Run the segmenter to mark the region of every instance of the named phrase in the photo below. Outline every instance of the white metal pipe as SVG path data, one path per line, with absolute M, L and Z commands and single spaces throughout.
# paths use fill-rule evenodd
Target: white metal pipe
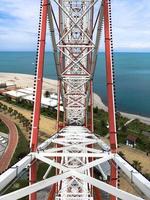
M 91 177 L 84 174 L 73 171 L 72 174 L 82 180 L 87 181 L 85 182 L 89 183 L 97 188 L 101 189 L 102 190 L 119 198 L 123 200 L 145 200 L 142 198 L 138 197 L 134 195 L 119 189 L 108 184 Z
M 47 179 L 31 185 L 15 191 L 2 196 L 0 196 L 0 200 L 14 200 L 19 199 L 26 196 L 30 194 L 38 191 L 43 189 L 60 181 L 67 178 L 67 177 L 71 176 L 71 172 L 68 172 L 66 173 L 52 177 L 51 177 Z
M 113 159 L 115 162 L 128 177 L 131 181 L 133 183 L 138 187 L 140 191 L 142 191 L 149 199 L 150 195 L 150 182 L 140 173 L 128 163 L 122 158 L 117 154 L 116 153 Z
M 52 166 L 50 165 L 45 173 L 43 177 L 43 179 L 46 179 L 48 175 L 52 168 Z

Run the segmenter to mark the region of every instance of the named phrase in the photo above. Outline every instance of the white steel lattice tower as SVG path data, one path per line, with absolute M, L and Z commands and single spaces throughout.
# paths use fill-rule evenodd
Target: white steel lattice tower
M 65 123 L 68 124 L 81 125 L 85 124 L 86 114 L 86 109 L 87 107 L 90 88 L 90 81 L 92 77 L 91 74 L 91 68 L 92 52 L 94 51 L 95 45 L 92 40 L 92 36 L 91 32 L 92 22 L 91 18 L 92 13 L 91 10 L 95 3 L 96 2 L 90 1 L 79 1 L 74 0 L 72 1 L 63 1 L 60 5 L 64 13 L 61 17 L 61 36 L 57 44 L 57 46 L 62 55 L 61 66 L 61 78 L 63 91 L 62 92 L 64 100 L 65 116 Z

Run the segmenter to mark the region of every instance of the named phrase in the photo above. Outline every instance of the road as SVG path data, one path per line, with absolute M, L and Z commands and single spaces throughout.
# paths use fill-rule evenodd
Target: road
M 18 143 L 18 131 L 16 125 L 9 119 L 3 115 L 0 115 L 0 118 L 3 122 L 7 126 L 9 130 L 8 139 L 8 145 L 0 160 L 0 173 L 1 173 L 8 168 L 9 165 L 12 157 L 15 151 L 16 147 Z

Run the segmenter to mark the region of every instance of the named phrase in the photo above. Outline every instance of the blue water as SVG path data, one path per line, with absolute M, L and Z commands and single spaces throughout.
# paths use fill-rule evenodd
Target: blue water
M 116 83 L 116 94 L 117 110 L 141 115 L 150 117 L 150 53 L 115 53 L 114 59 L 115 59 Z M 0 72 L 10 72 L 19 73 L 34 74 L 34 67 L 33 63 L 35 62 L 35 52 L 0 52 Z M 98 56 L 97 65 L 95 73 L 94 82 L 94 91 L 101 96 L 104 103 L 107 104 L 106 86 L 105 63 L 105 57 L 103 53 L 99 53 Z M 48 78 L 57 79 L 53 56 L 53 54 L 49 52 L 46 53 L 45 61 L 44 76 Z

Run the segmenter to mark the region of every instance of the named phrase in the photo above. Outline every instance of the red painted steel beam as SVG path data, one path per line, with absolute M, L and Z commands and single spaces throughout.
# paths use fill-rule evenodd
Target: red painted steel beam
M 91 40 L 93 37 L 93 30 L 92 32 L 93 28 L 93 24 L 94 12 L 94 6 L 92 6 L 90 10 L 90 30 L 89 31 Z M 88 56 L 88 68 L 87 66 L 89 72 L 90 70 L 91 72 L 92 60 L 92 52 L 90 52 Z M 92 1 L 89 3 L 93 4 L 94 2 L 94 0 L 90 0 Z M 92 48 L 87 49 L 89 50 Z
M 35 152 L 37 148 L 38 142 L 39 124 L 40 116 L 41 102 L 42 88 L 43 76 L 44 58 L 45 50 L 46 32 L 47 18 L 48 4 L 48 0 L 43 0 L 42 3 L 42 10 L 41 25 L 40 36 L 39 47 L 39 51 L 37 63 L 37 70 L 36 85 L 35 100 L 33 112 L 33 116 L 32 131 L 30 147 L 32 152 Z M 30 168 L 29 173 L 30 184 L 32 184 L 36 182 L 37 174 L 36 170 L 37 171 L 36 161 L 33 161 Z M 29 196 L 29 199 L 31 200 L 36 200 L 36 193 L 34 193 Z
M 93 119 L 93 82 L 94 81 L 90 80 L 90 128 L 91 132 L 94 132 Z
M 34 112 L 33 119 L 32 132 L 31 143 L 31 147 L 32 151 L 36 151 L 38 142 L 39 120 L 40 118 L 41 100 L 42 90 L 43 75 L 44 61 L 45 48 L 46 34 L 46 29 L 48 4 L 48 0 L 43 0 L 42 17 L 41 25 L 40 38 L 40 42 L 38 58 L 37 65 L 37 72 L 36 87 L 35 100 L 33 114 Z
M 61 82 L 62 81 L 58 80 L 58 98 L 57 111 L 57 131 L 61 130 L 60 129 L 60 125 L 59 127 L 60 121 L 60 97 L 61 93 L 60 95 L 61 91 Z
M 89 123 L 89 128 L 91 132 L 94 132 L 93 119 L 93 80 L 90 80 L 90 123 L 89 121 L 90 125 Z M 94 173 L 94 169 L 92 167 L 90 170 L 91 177 L 93 177 Z M 91 186 L 91 193 L 92 195 L 94 191 L 94 187 L 92 186 Z M 93 158 L 89 158 L 89 162 L 92 162 L 94 159 Z M 93 145 L 88 145 L 89 148 L 93 148 Z M 96 188 L 95 189 L 96 191 Z
M 114 91 L 113 78 L 112 65 L 111 46 L 110 27 L 109 8 L 109 2 L 108 0 L 104 0 L 104 24 L 105 42 L 105 47 L 106 65 L 106 71 L 107 85 L 107 89 L 108 107 L 109 127 L 110 140 L 110 144 L 111 152 L 113 153 L 117 152 L 117 146 L 116 127 L 115 111 L 114 96 Z M 117 187 L 117 169 L 116 165 L 112 160 L 110 164 L 111 165 L 110 182 L 110 184 L 114 186 L 115 187 Z M 111 195 L 110 198 L 112 200 L 116 200 L 116 197 Z
M 49 200 L 54 200 L 55 199 L 56 185 L 57 184 L 53 184 L 51 188 L 50 193 L 48 199 Z
M 111 169 L 110 170 L 110 179 L 109 184 L 115 187 L 119 186 L 118 185 L 118 172 L 116 164 L 112 159 L 110 162 Z M 110 196 L 110 200 L 116 200 L 117 198 L 115 196 L 111 195 Z
M 33 160 L 32 164 L 31 162 L 31 167 L 29 169 L 29 185 L 31 185 L 35 183 L 37 178 L 37 165 L 36 160 Z M 36 200 L 37 196 L 36 193 L 33 193 L 29 195 L 29 200 Z
M 111 41 L 110 34 L 109 16 L 108 7 L 108 0 L 104 0 L 104 23 L 105 41 L 105 49 L 106 65 L 106 69 L 107 87 L 107 92 L 108 104 L 109 124 L 110 142 L 111 151 L 114 153 L 116 152 L 117 148 L 116 128 L 115 110 L 114 97 L 114 93 L 113 78 L 112 65 L 111 48 L 110 39 Z
M 99 189 L 95 187 L 93 187 L 94 199 L 95 200 L 102 200 L 101 195 L 101 193 Z

